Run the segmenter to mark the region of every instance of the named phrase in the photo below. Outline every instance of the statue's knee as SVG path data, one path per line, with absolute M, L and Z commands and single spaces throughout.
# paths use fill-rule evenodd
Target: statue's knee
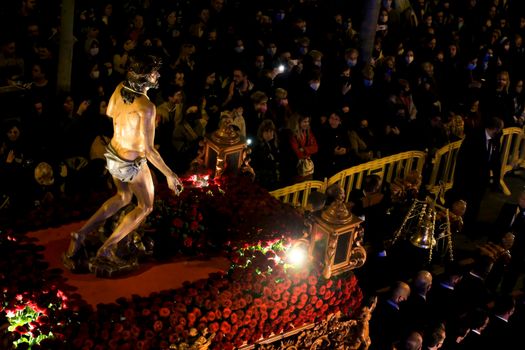
M 130 193 L 118 193 L 117 195 L 123 204 L 128 205 L 131 201 L 133 197 L 134 196 Z
M 153 206 L 151 205 L 144 205 L 142 209 L 145 216 L 149 215 L 153 210 Z

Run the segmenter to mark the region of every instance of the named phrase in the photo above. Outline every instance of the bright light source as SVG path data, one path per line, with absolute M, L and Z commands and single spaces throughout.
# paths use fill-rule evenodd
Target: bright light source
M 289 264 L 296 266 L 301 266 L 306 262 L 307 258 L 307 251 L 305 246 L 301 245 L 297 245 L 290 248 L 290 249 L 287 253 L 287 259 Z
M 282 64 L 278 66 L 278 71 L 279 73 L 283 73 L 285 70 L 285 66 Z
M 252 143 L 252 139 L 251 138 L 247 138 L 246 143 L 247 141 L 247 145 L 251 145 Z

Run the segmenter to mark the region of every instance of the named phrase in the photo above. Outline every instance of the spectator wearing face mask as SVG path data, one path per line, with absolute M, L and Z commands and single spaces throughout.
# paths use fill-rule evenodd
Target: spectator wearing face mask
M 298 94 L 292 96 L 291 104 L 292 109 L 304 114 L 307 114 L 311 116 L 311 124 L 314 131 L 318 130 L 321 124 L 321 118 L 322 116 L 326 117 L 326 111 L 329 107 L 329 86 L 324 84 L 323 76 L 319 67 L 316 66 L 311 69 L 311 72 L 304 72 L 305 79 L 301 86 L 297 90 Z

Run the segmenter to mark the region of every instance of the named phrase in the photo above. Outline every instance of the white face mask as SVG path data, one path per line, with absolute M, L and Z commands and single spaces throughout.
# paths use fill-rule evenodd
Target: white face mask
M 244 51 L 244 47 L 243 46 L 239 46 L 234 48 L 235 52 L 240 53 Z
M 99 52 L 99 48 L 97 47 L 92 48 L 90 50 L 90 54 L 93 56 L 97 55 Z
M 355 67 L 357 63 L 357 59 L 354 60 L 350 59 L 346 61 L 348 62 L 347 63 L 349 67 Z
M 312 82 L 311 84 L 310 82 L 310 87 L 315 91 L 317 91 L 318 90 L 320 86 L 320 82 Z

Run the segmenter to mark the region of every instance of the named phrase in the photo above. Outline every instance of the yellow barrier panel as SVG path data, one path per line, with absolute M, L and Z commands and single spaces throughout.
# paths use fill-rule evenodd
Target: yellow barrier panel
M 516 127 L 512 127 L 503 129 L 503 134 L 501 138 L 501 170 L 500 183 L 504 193 L 509 196 L 511 193 L 504 181 L 504 177 L 506 173 L 515 169 L 523 164 L 523 157 L 520 157 L 522 153 L 521 151 L 523 147 L 523 130 Z
M 418 175 L 422 173 L 423 168 L 426 156 L 426 153 L 421 151 L 409 151 L 375 160 L 341 171 L 328 179 L 327 186 L 328 187 L 338 182 L 345 191 L 345 202 L 347 202 L 351 191 L 357 188 L 361 188 L 365 176 L 371 174 L 377 174 L 382 178 L 383 182 L 390 183 L 397 177 L 404 177 L 413 171 L 417 171 Z
M 325 182 L 319 181 L 309 181 L 293 185 L 270 192 L 271 195 L 294 206 L 306 207 L 309 194 L 314 190 L 324 192 L 328 186 L 339 183 L 345 191 L 347 202 L 352 189 L 361 188 L 364 177 L 369 174 L 378 174 L 385 182 L 390 183 L 397 177 L 404 177 L 414 170 L 421 174 L 427 153 L 419 151 L 409 151 L 369 162 L 341 171 L 333 176 Z M 432 169 L 426 187 L 429 192 L 440 196 L 440 200 L 444 200 L 443 196 L 446 191 L 452 188 L 456 161 L 463 140 L 459 140 L 443 147 L 436 152 L 432 162 Z M 510 191 L 504 181 L 505 174 L 519 167 L 525 168 L 525 129 L 513 127 L 504 129 L 501 141 L 501 174 L 500 183 L 505 194 L 510 195 Z M 444 192 L 439 193 L 440 189 Z
M 463 140 L 459 140 L 451 143 L 437 150 L 432 161 L 432 169 L 428 183 L 426 186 L 427 190 L 433 194 L 443 196 L 445 192 L 453 186 L 454 173 L 457 156 Z M 443 203 L 445 198 L 440 198 Z M 438 192 L 443 191 L 443 194 Z
M 284 203 L 288 203 L 295 207 L 299 207 L 306 208 L 308 203 L 308 197 L 313 191 L 317 191 L 324 192 L 326 188 L 326 183 L 322 181 L 312 180 L 314 181 L 307 181 L 288 186 L 280 189 L 275 190 L 270 192 L 270 195 L 280 200 Z

